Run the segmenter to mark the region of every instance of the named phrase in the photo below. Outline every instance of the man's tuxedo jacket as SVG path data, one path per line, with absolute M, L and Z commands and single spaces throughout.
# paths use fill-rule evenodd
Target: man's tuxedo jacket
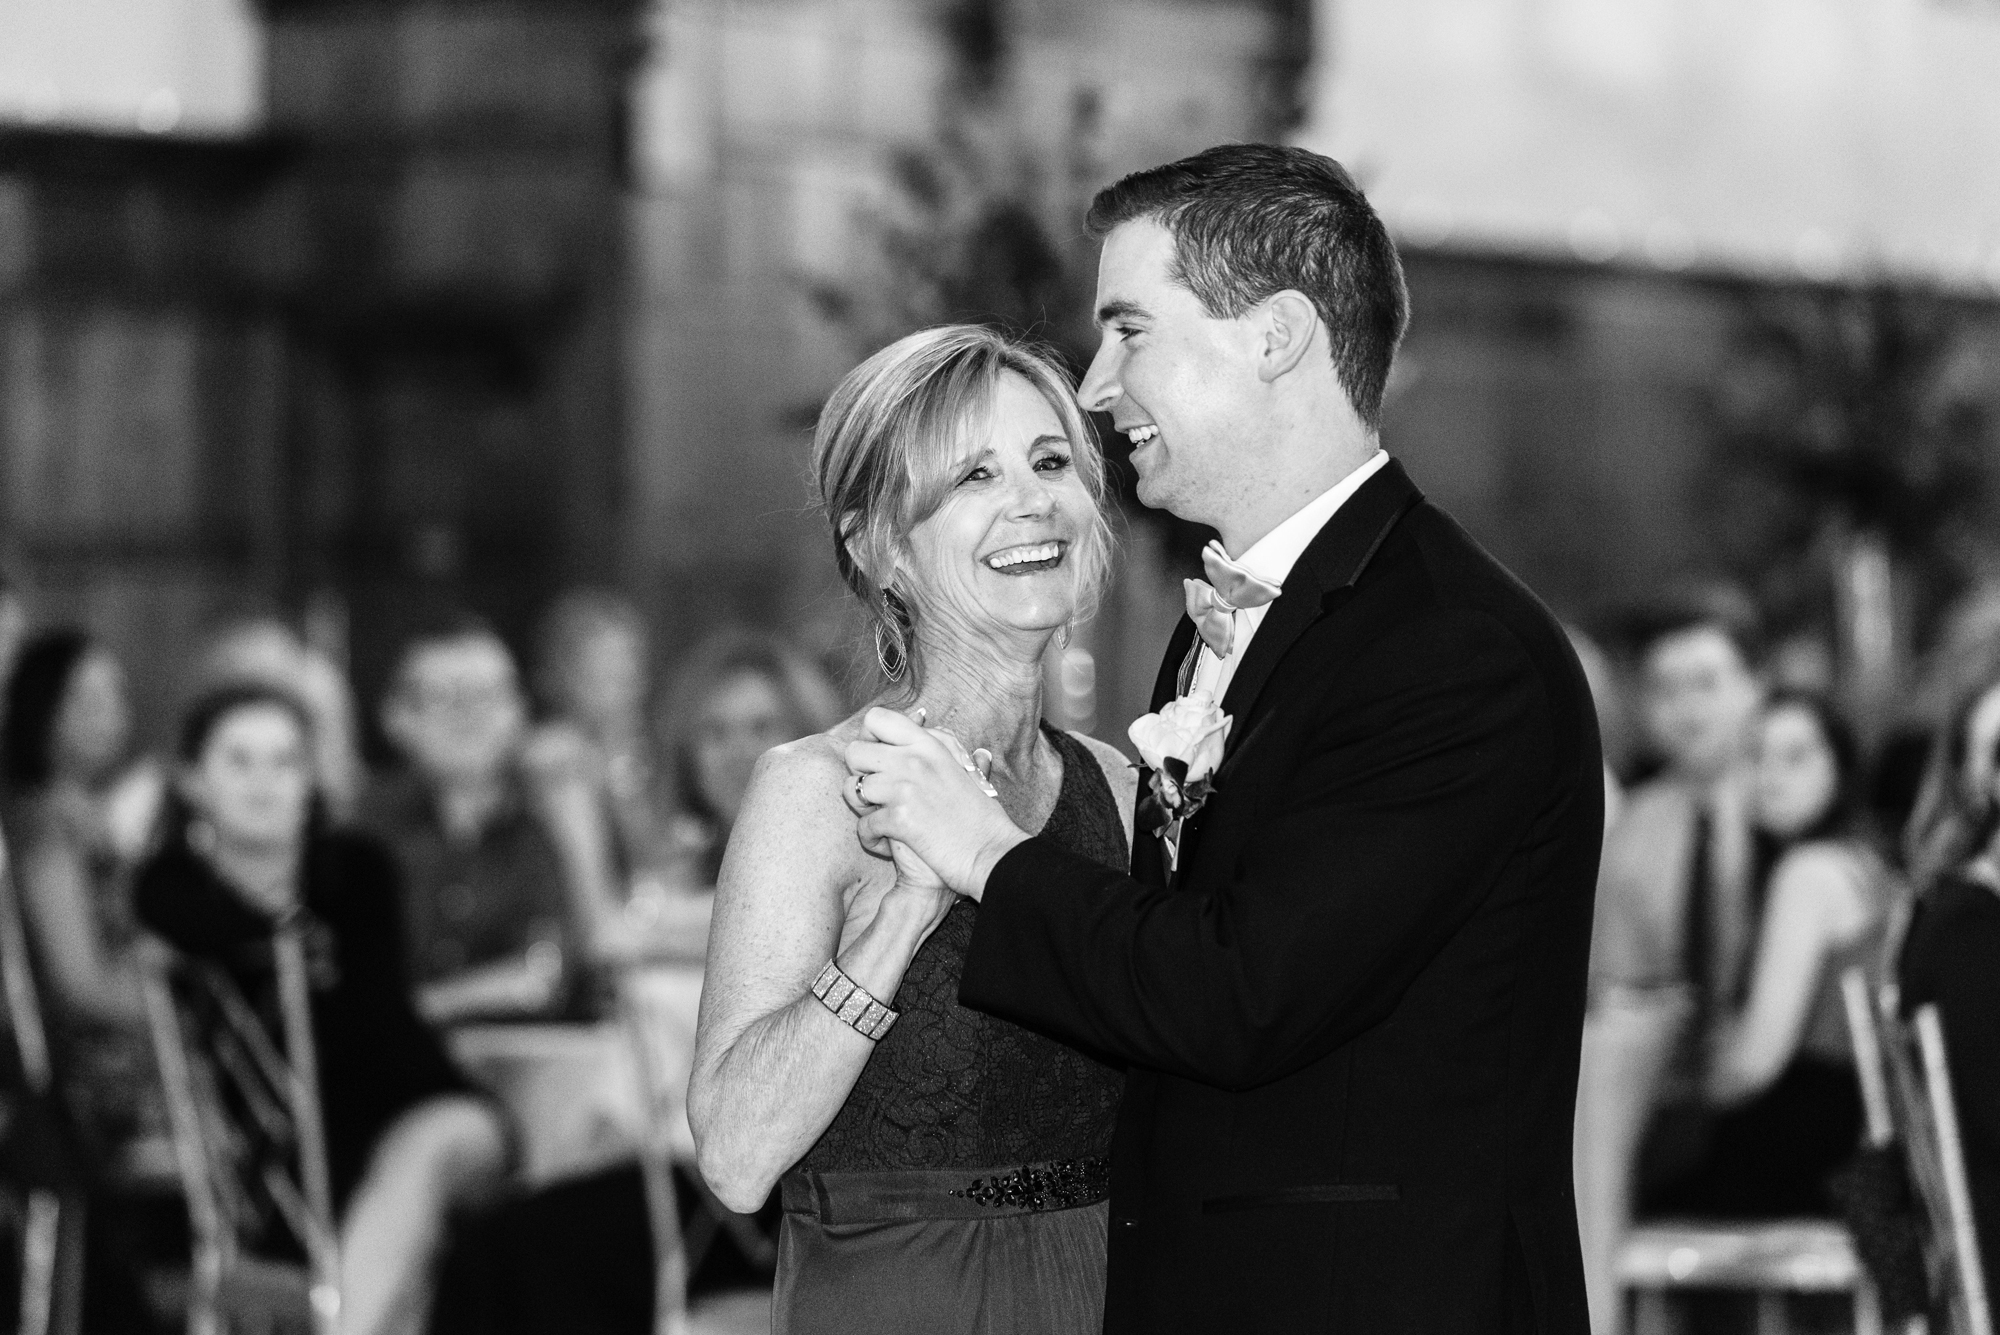
M 1588 1330 L 1571 1180 L 1571 1128 L 1603 807 L 1602 771 L 1594 708 L 1563 631 L 1538 601 L 1390 463 L 1336 513 L 1300 558 L 1247 650 L 1222 706 L 1236 720 L 1211 798 L 1184 833 L 1178 872 L 1169 877 L 1152 835 L 1140 831 L 1130 878 L 1031 838 L 1005 856 L 989 877 L 963 976 L 961 1000 L 1127 1065 L 1129 1078 L 1113 1149 L 1107 1332 L 1152 1335 L 1181 1331 L 1583 1335 Z M 1168 700 L 1194 630 L 1183 620 L 1163 662 L 1153 707 Z

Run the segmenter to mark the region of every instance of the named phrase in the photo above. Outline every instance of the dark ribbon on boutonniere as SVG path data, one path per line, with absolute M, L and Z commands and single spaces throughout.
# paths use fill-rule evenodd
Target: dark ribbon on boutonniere
M 1141 800 L 1138 814 L 1140 824 L 1161 839 L 1165 846 L 1169 873 L 1177 870 L 1182 833 L 1186 822 L 1200 811 L 1214 791 L 1213 775 L 1188 782 L 1188 762 L 1177 757 L 1164 757 L 1161 771 L 1152 771 L 1147 793 Z

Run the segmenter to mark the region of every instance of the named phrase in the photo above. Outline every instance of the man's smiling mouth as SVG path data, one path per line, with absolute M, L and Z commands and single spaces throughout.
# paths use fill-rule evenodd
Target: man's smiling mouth
M 984 563 L 991 569 L 1001 574 L 1020 575 L 1053 569 L 1060 565 L 1069 544 L 1062 539 L 1004 549 L 985 558 Z
M 1150 423 L 1125 429 L 1125 433 L 1133 446 L 1138 447 L 1156 438 L 1159 432 L 1157 425 Z

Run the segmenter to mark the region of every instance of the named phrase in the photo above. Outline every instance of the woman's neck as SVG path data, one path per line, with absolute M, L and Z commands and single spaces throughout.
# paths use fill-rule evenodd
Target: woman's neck
M 216 839 L 203 852 L 221 877 L 255 906 L 273 916 L 281 916 L 297 904 L 299 896 L 298 873 L 302 849 L 297 844 L 247 846 Z
M 983 748 L 992 753 L 996 772 L 1018 780 L 1030 775 L 1037 752 L 1042 705 L 1042 653 L 1049 637 L 1041 636 L 1036 643 L 967 646 L 951 643 L 919 645 L 924 678 L 921 690 L 905 711 L 925 710 L 924 725 L 951 732 L 968 750 Z

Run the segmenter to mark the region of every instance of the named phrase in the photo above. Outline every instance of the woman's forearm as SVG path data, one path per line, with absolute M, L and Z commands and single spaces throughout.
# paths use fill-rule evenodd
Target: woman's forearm
M 747 1211 L 760 1207 L 778 1177 L 810 1149 L 838 1113 L 876 1044 L 835 1016 L 805 986 L 785 1005 L 748 1023 L 712 1060 L 698 1064 L 689 1088 L 689 1114 L 704 1178 L 730 1208 Z M 861 933 L 839 954 L 838 963 L 851 979 L 885 1004 L 894 996 L 910 961 L 937 920 L 921 902 L 890 894 Z

